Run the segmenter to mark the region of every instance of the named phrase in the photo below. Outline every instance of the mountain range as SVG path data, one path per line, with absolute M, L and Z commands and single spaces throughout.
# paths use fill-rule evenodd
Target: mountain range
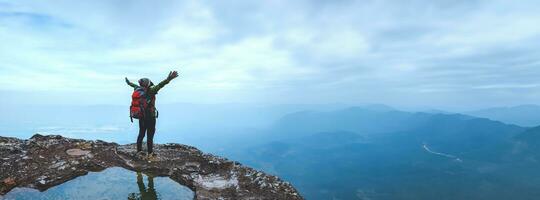
M 536 160 L 539 154 L 534 147 L 540 147 L 540 128 L 527 128 L 488 119 L 459 114 L 421 113 L 407 112 L 391 109 L 372 109 L 360 107 L 354 107 L 328 112 L 303 111 L 284 116 L 265 132 L 261 140 L 275 139 L 267 142 L 256 142 L 250 147 L 221 152 L 226 156 L 284 178 L 292 182 L 307 199 L 476 199 L 536 199 L 540 194 L 540 173 L 536 169 L 540 166 Z

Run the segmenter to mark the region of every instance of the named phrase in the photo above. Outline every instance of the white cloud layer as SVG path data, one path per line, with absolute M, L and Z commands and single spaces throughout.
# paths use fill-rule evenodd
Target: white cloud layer
M 235 102 L 284 103 L 361 103 L 374 102 L 405 106 L 429 106 L 448 107 L 534 103 L 540 101 L 539 61 L 540 27 L 540 5 L 534 1 L 348 1 L 167 1 L 0 1 L 0 91 L 8 96 L 3 101 L 14 103 L 54 103 L 119 104 L 129 100 L 129 89 L 123 84 L 123 77 L 137 78 L 148 77 L 154 80 L 164 78 L 169 70 L 179 70 L 182 76 L 159 95 L 162 102 L 195 102 L 212 103 Z

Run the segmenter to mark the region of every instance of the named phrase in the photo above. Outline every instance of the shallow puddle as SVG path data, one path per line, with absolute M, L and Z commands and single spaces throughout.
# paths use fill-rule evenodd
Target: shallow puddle
M 167 200 L 171 199 L 186 200 L 192 200 L 195 194 L 188 188 L 174 181 L 167 177 L 154 177 L 120 168 L 116 167 L 107 169 L 101 172 L 90 172 L 88 175 L 79 177 L 75 179 L 49 189 L 43 192 L 34 189 L 24 188 L 15 188 L 3 197 L 0 197 L 1 200 L 31 200 L 38 199 L 55 200 L 66 199 L 89 200 L 115 200 L 119 199 L 138 200 L 149 200 L 162 199 Z

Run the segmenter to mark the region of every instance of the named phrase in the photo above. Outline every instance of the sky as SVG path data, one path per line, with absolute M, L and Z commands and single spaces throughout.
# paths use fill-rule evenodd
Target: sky
M 131 90 L 124 82 L 124 76 L 134 81 L 146 76 L 156 83 L 165 78 L 169 71 L 178 70 L 181 76 L 161 91 L 157 99 L 163 103 L 176 103 L 326 104 L 339 103 L 353 104 L 378 103 L 406 107 L 469 108 L 540 103 L 540 25 L 540 3 L 533 1 L 468 0 L 380 1 L 319 0 L 307 1 L 213 1 L 209 0 L 187 1 L 0 1 L 0 103 L 5 105 L 48 104 L 129 104 Z

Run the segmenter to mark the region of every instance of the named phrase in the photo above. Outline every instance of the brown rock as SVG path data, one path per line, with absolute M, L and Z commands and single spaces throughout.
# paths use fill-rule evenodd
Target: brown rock
M 69 155 L 74 156 L 81 156 L 86 155 L 91 152 L 89 151 L 78 149 L 69 149 L 65 152 Z
M 6 178 L 3 180 L 3 182 L 4 184 L 8 186 L 12 186 L 16 185 L 15 179 L 14 179 L 10 177 Z

